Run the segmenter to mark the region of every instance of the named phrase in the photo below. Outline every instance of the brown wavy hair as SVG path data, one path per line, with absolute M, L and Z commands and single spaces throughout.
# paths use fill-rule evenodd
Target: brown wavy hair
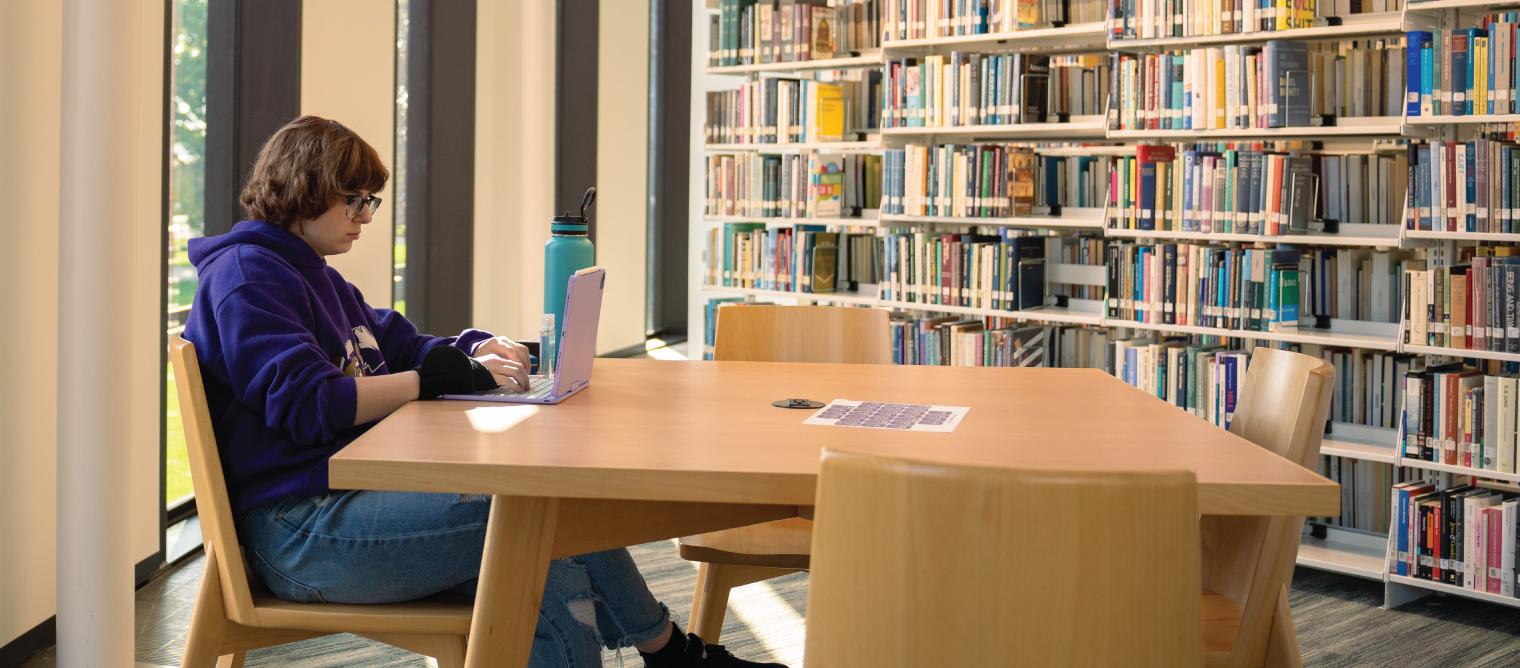
M 351 130 L 337 121 L 308 115 L 292 121 L 275 132 L 261 148 L 248 181 L 241 193 L 240 202 L 250 219 L 265 220 L 288 228 L 298 220 L 317 218 L 343 199 L 344 195 L 364 191 L 373 194 L 383 189 L 389 178 L 389 173 L 375 149 Z

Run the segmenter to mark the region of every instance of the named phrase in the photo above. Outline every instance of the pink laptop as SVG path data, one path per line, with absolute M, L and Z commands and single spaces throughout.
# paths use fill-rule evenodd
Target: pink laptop
M 564 321 L 560 328 L 558 359 L 553 377 L 532 376 L 530 386 L 525 390 L 501 388 L 469 394 L 443 395 L 442 399 L 541 404 L 558 404 L 589 385 L 595 352 L 600 309 L 605 281 L 605 270 L 600 267 L 591 267 L 580 271 L 568 279 Z

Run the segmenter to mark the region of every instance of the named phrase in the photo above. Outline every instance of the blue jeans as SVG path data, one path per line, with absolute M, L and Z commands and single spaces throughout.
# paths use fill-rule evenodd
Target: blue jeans
M 276 597 L 299 602 L 384 603 L 407 601 L 449 591 L 473 597 L 480 566 L 490 502 L 488 497 L 396 492 L 346 491 L 315 497 L 292 497 L 252 509 L 239 523 L 239 533 L 250 565 Z M 600 668 L 602 647 L 618 649 L 657 638 L 671 621 L 666 607 L 654 599 L 626 548 L 554 560 L 549 568 L 530 660 L 530 668 Z

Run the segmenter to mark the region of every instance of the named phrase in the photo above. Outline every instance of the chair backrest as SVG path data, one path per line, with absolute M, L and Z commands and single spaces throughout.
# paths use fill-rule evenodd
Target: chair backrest
M 1325 360 L 1307 355 L 1258 346 L 1253 352 L 1230 427 L 1231 432 L 1306 468 L 1312 468 L 1317 459 L 1331 399 L 1335 368 Z
M 886 310 L 867 308 L 734 304 L 718 308 L 714 355 L 715 360 L 742 361 L 891 364 L 888 316 Z
M 809 587 L 806 662 L 809 667 L 1149 665 L 1198 666 L 1202 660 L 1197 507 L 1194 475 L 1189 471 L 1073 471 L 996 469 L 934 464 L 825 450 L 819 482 Z
M 180 336 L 174 336 L 169 342 L 169 355 L 173 368 L 186 441 L 197 508 L 205 547 L 216 556 L 214 560 L 220 575 L 227 616 L 233 621 L 246 624 L 254 624 L 256 617 L 248 576 L 237 534 L 197 356 L 194 345 Z
M 1204 588 L 1229 598 L 1243 606 L 1240 624 L 1230 655 L 1229 665 L 1261 665 L 1266 658 L 1267 646 L 1279 600 L 1280 586 L 1291 578 L 1304 517 L 1205 517 L 1201 524 Z M 1306 468 L 1313 468 L 1318 456 L 1333 391 L 1335 368 L 1330 363 L 1312 356 L 1263 347 L 1254 349 L 1229 431 Z

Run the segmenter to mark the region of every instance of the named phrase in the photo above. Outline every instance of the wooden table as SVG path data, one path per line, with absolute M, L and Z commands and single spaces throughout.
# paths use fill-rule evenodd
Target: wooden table
M 538 407 L 450 401 L 409 403 L 332 458 L 329 474 L 333 488 L 494 494 L 468 648 L 468 666 L 526 665 L 549 561 L 559 557 L 751 524 L 811 512 L 821 447 L 987 466 L 1084 469 L 1191 469 L 1197 476 L 1200 513 L 1216 515 L 1335 515 L 1340 503 L 1336 484 L 1095 370 L 971 368 L 597 359 L 592 386 L 559 406 Z M 967 405 L 971 410 L 954 434 L 913 433 L 802 425 L 809 412 L 774 408 L 769 402 L 794 397 Z

